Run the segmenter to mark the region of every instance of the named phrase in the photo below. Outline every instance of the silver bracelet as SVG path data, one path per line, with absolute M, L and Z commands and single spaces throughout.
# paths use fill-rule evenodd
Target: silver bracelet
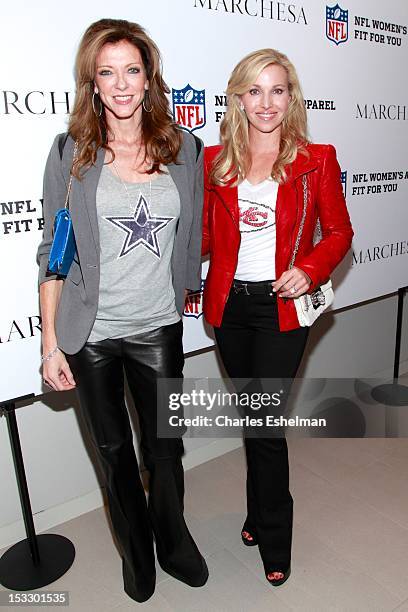
M 56 353 L 58 350 L 58 346 L 55 347 L 55 348 L 46 355 L 42 355 L 41 358 L 41 362 L 49 361 Z

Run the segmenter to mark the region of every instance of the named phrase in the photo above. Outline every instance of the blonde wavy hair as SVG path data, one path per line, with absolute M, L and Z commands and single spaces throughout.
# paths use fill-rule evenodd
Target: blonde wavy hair
M 142 112 L 142 135 L 146 157 L 152 161 L 152 167 L 148 170 L 149 174 L 160 170 L 160 164 L 176 163 L 182 140 L 181 132 L 173 121 L 167 96 L 170 90 L 163 79 L 160 53 L 156 45 L 140 25 L 125 20 L 113 19 L 101 19 L 88 27 L 81 40 L 77 54 L 75 66 L 76 86 L 76 96 L 68 127 L 69 133 L 78 144 L 77 159 L 72 172 L 79 179 L 81 170 L 95 163 L 98 148 L 105 148 L 114 156 L 113 150 L 108 146 L 108 130 L 104 110 L 100 100 L 101 115 L 97 116 L 93 108 L 92 100 L 97 56 L 105 43 L 116 43 L 125 39 L 139 49 L 149 84 L 147 105 L 152 107 L 151 112 Z
M 302 92 L 296 71 L 293 65 L 285 55 L 274 49 L 263 49 L 251 53 L 242 59 L 234 69 L 229 80 L 226 92 L 227 96 L 227 110 L 220 127 L 221 142 L 224 146 L 215 159 L 210 174 L 210 182 L 217 185 L 224 185 L 235 178 L 234 185 L 238 184 L 248 174 L 251 164 L 249 152 L 249 124 L 245 113 L 240 107 L 240 96 L 247 92 L 256 81 L 261 71 L 270 65 L 279 65 L 285 69 L 288 77 L 288 87 L 291 98 L 287 112 L 282 122 L 280 148 L 278 156 L 272 168 L 271 177 L 279 183 L 283 183 L 287 178 L 286 166 L 294 161 L 299 151 L 307 156 L 306 146 L 309 141 L 307 134 L 307 116 Z

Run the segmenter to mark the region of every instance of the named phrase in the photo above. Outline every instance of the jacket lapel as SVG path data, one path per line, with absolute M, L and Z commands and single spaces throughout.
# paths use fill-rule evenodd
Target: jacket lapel
M 179 245 L 182 238 L 187 235 L 185 228 L 190 226 L 193 215 L 192 205 L 193 199 L 192 194 L 190 194 L 189 183 L 187 173 L 186 165 L 181 155 L 180 156 L 180 163 L 176 164 L 172 163 L 166 166 L 175 184 L 179 194 L 180 202 L 180 214 L 176 232 L 175 243 L 175 248 Z
M 100 247 L 96 205 L 96 193 L 99 180 L 105 157 L 105 149 L 100 148 L 97 153 L 95 165 L 92 165 L 85 173 L 81 181 L 76 184 L 80 187 L 79 191 L 85 204 L 85 208 L 87 212 L 94 244 L 98 255 Z
M 288 181 L 295 180 L 299 177 L 317 168 L 318 164 L 316 160 L 308 149 L 309 157 L 300 152 L 299 151 L 296 158 L 291 165 L 288 174 Z
M 217 204 L 225 207 L 230 215 L 238 231 L 239 231 L 239 219 L 238 196 L 238 187 L 230 184 L 234 181 L 230 181 L 230 183 L 224 186 L 212 185 L 211 190 L 216 194 L 217 198 Z
M 311 156 L 307 157 L 299 152 L 296 158 L 287 171 L 288 175 L 286 182 L 279 185 L 276 206 L 276 225 L 277 229 L 286 229 L 288 223 L 284 227 L 280 228 L 280 222 L 282 218 L 281 211 L 285 210 L 284 218 L 288 222 L 291 220 L 294 227 L 300 214 L 298 196 L 297 179 L 307 173 L 317 168 L 317 162 Z
M 297 157 L 288 169 L 288 177 L 285 183 L 280 184 L 278 189 L 275 215 L 276 213 L 276 255 L 275 259 L 276 273 L 280 275 L 289 263 L 292 254 L 294 249 L 297 233 L 297 229 L 300 223 L 303 211 L 303 189 L 301 183 L 298 179 L 304 175 L 316 169 L 318 164 L 312 156 L 307 157 L 299 152 Z

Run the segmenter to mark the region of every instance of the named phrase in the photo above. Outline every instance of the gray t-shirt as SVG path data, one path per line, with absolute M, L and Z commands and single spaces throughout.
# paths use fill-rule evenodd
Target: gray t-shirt
M 151 183 L 125 183 L 126 189 L 114 171 L 113 165 L 103 166 L 97 190 L 96 201 L 100 242 L 100 279 L 98 308 L 95 322 L 88 341 L 95 342 L 109 338 L 123 338 L 177 322 L 180 318 L 175 306 L 175 296 L 172 282 L 171 259 L 177 222 L 180 214 L 180 201 L 178 191 L 168 171 L 153 178 Z

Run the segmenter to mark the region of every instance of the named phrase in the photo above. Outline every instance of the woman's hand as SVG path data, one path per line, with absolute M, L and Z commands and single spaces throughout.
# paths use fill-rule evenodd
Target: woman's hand
M 297 298 L 307 292 L 312 282 L 309 276 L 302 270 L 296 267 L 290 269 L 283 272 L 279 279 L 278 279 L 272 283 L 274 290 L 278 293 L 278 297 L 289 298 Z
M 46 384 L 56 391 L 63 391 L 75 388 L 76 384 L 69 366 L 64 354 L 58 349 L 54 355 L 48 360 L 43 362 L 43 379 Z
M 49 359 L 43 361 L 43 381 L 54 390 L 59 391 L 69 390 L 75 388 L 76 384 L 64 354 L 60 349 L 54 350 L 57 345 L 57 339 L 55 331 L 55 317 L 63 286 L 64 281 L 55 279 L 44 282 L 40 285 L 40 306 L 42 321 L 42 348 L 44 356 L 49 355 Z

